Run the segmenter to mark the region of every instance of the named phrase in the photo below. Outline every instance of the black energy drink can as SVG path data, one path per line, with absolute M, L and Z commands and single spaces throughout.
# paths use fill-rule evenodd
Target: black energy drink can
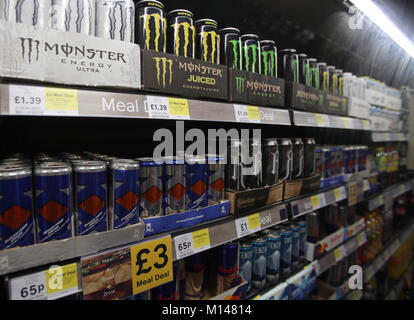
M 243 163 L 242 160 L 242 140 L 235 140 L 231 139 L 228 143 L 227 154 L 227 163 L 225 167 L 225 188 L 230 190 L 237 191 L 242 191 L 247 189 L 246 176 L 242 174 Z
M 204 61 L 213 63 L 218 64 L 220 63 L 220 36 L 218 32 L 218 25 L 216 21 L 211 19 L 201 19 L 194 22 L 196 30 L 196 58 Z
M 316 173 L 315 156 L 315 145 L 316 147 L 315 140 L 312 138 L 305 138 L 304 140 L 303 138 L 304 148 L 304 176 L 307 177 L 314 175 Z
M 303 84 L 307 86 L 310 86 L 310 64 L 308 56 L 305 54 L 300 54 L 298 55 L 299 61 L 299 83 Z
M 273 77 L 278 77 L 277 54 L 277 49 L 275 41 L 271 40 L 262 40 L 261 42 L 260 40 L 261 62 L 261 73 L 268 76 Z
M 249 139 L 249 153 L 252 158 L 252 162 L 248 164 L 244 161 L 245 168 L 250 170 L 249 174 L 247 174 L 246 179 L 247 183 L 247 187 L 252 189 L 261 188 L 263 185 L 263 181 L 262 158 L 262 152 L 261 141 L 256 139 Z
M 330 91 L 329 90 L 329 72 L 327 68 L 327 64 L 322 62 L 323 63 L 319 63 L 319 79 L 320 89 L 326 92 Z
M 262 146 L 263 152 L 263 164 L 262 168 L 263 172 L 263 186 L 272 186 L 276 184 L 279 178 L 279 152 L 278 143 L 276 138 L 272 139 L 263 139 Z
M 279 179 L 284 180 L 286 180 L 290 177 L 292 169 L 292 141 L 289 139 L 280 139 L 278 143 L 279 143 Z
M 220 63 L 227 66 L 227 67 L 239 70 L 242 70 L 242 46 L 240 36 L 240 30 L 236 28 L 230 27 L 228 28 L 224 28 L 219 31 L 220 39 Z
M 243 70 L 249 72 L 257 73 L 261 73 L 261 64 L 260 60 L 261 60 L 260 50 L 259 37 L 254 34 L 246 34 L 241 36 L 242 47 L 243 61 Z
M 317 212 L 311 212 L 306 216 L 307 230 L 307 241 L 313 243 L 317 243 L 319 240 L 319 217 Z
M 284 80 L 290 82 L 299 83 L 299 58 L 297 54 L 295 49 L 285 49 L 280 52 L 279 57 L 280 62 L 279 60 L 280 75 L 283 76 Z
M 155 0 L 151 1 L 144 0 L 136 3 L 135 10 L 136 17 L 135 20 L 135 42 L 141 46 L 141 48 L 148 50 L 154 50 L 158 52 L 166 52 L 166 36 L 167 26 L 164 8 L 163 4 L 160 2 Z
M 338 90 L 338 81 L 335 67 L 333 66 L 329 66 L 327 67 L 329 74 L 329 92 L 334 93 L 332 94 L 337 94 Z
M 310 75 L 310 86 L 314 88 L 319 89 L 320 88 L 319 75 L 320 71 L 319 69 L 319 65 L 317 61 L 317 59 L 311 58 L 309 59 Z
M 344 94 L 344 83 L 343 70 L 341 69 L 336 69 L 336 72 L 338 84 L 338 90 L 337 94 L 340 96 L 343 96 Z
M 298 179 L 302 177 L 304 172 L 304 144 L 301 138 L 294 138 L 296 139 L 292 139 L 292 151 L 293 153 L 292 164 L 291 179 Z
M 167 49 L 168 53 L 174 54 L 180 56 L 191 58 L 195 58 L 195 28 L 193 22 L 193 15 L 190 11 L 182 9 L 179 9 L 171 11 L 167 14 Z

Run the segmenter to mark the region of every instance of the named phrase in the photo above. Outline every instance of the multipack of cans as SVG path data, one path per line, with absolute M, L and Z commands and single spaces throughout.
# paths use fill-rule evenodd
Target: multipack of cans
M 209 155 L 204 157 L 166 158 L 161 163 L 149 158 L 129 159 L 120 159 L 100 154 L 86 152 L 82 154 L 63 153 L 55 156 L 40 153 L 31 159 L 21 154 L 16 154 L 0 160 L 0 249 L 4 249 L 62 239 L 115 229 L 138 223 L 139 218 L 162 216 L 207 206 L 222 201 L 224 196 L 224 166 L 219 156 Z
M 282 138 L 270 138 L 259 140 L 254 139 L 246 140 L 230 140 L 228 144 L 227 157 L 227 163 L 225 171 L 226 190 L 240 191 L 272 186 L 281 181 L 299 179 L 314 175 L 316 171 L 315 164 L 315 140 L 312 138 L 296 138 L 292 139 Z

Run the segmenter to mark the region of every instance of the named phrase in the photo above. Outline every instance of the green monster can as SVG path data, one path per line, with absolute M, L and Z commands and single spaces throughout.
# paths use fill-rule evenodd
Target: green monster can
M 280 52 L 279 57 L 279 67 L 281 71 L 281 72 L 278 73 L 283 77 L 285 81 L 297 83 L 299 83 L 299 59 L 295 49 L 285 49 Z
M 310 86 L 314 88 L 319 89 L 320 88 L 319 77 L 320 70 L 319 69 L 319 65 L 317 61 L 317 59 L 311 58 L 309 59 L 310 71 Z
M 338 81 L 336 71 L 334 66 L 328 66 L 327 69 L 328 69 L 329 77 L 329 92 L 336 94 L 338 93 Z
M 242 49 L 239 29 L 230 27 L 219 30 L 220 40 L 220 60 L 221 64 L 225 65 L 230 68 L 241 70 L 242 68 Z
M 246 34 L 241 36 L 242 47 L 243 59 L 243 70 L 246 71 L 256 73 L 261 73 L 261 61 L 260 63 L 261 57 L 260 53 L 259 36 L 252 34 Z
M 329 72 L 327 68 L 327 64 L 322 62 L 323 63 L 319 63 L 319 79 L 320 89 L 321 89 L 326 92 L 330 91 L 329 90 Z
M 211 19 L 201 19 L 194 22 L 196 29 L 196 58 L 204 61 L 219 64 L 220 62 L 220 36 L 218 32 L 218 25 L 216 21 Z
M 170 12 L 167 15 L 168 30 L 167 31 L 167 49 L 169 53 L 184 57 L 195 58 L 195 28 L 193 24 L 193 15 L 190 11 L 182 9 L 178 9 Z
M 261 62 L 261 73 L 268 76 L 272 77 L 276 77 L 278 76 L 277 55 L 277 48 L 275 42 L 272 40 L 262 40 L 261 42 L 260 40 Z
M 135 42 L 141 46 L 141 48 L 148 50 L 154 50 L 158 52 L 166 52 L 166 21 L 164 8 L 163 4 L 155 0 L 151 1 L 144 0 L 136 3 L 135 10 L 136 17 L 135 22 Z
M 305 54 L 298 54 L 299 60 L 299 82 L 307 86 L 310 86 L 310 65 L 308 56 Z

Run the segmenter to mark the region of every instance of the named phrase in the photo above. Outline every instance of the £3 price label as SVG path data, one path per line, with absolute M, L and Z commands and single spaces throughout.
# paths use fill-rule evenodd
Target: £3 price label
M 171 235 L 150 241 L 141 243 L 130 248 L 131 258 L 132 285 L 133 291 L 133 295 L 135 295 L 161 285 L 173 281 L 172 260 Z
M 181 259 L 199 252 L 206 250 L 210 248 L 210 239 L 209 228 L 198 230 L 193 232 L 178 236 L 174 237 L 175 250 L 176 258 Z

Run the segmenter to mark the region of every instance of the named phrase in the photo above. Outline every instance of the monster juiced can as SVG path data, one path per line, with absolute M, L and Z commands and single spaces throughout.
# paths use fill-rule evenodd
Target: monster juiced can
M 159 52 L 166 52 L 166 43 L 167 23 L 163 4 L 157 1 L 149 1 L 144 0 L 135 4 L 135 42 L 140 45 L 141 48 L 148 50 L 153 50 Z
M 277 69 L 278 71 L 277 60 L 277 50 L 275 42 L 271 40 L 262 40 L 264 41 L 260 41 L 261 61 L 261 70 L 262 74 L 272 77 L 276 77 L 278 76 Z
M 0 3 L 0 20 L 4 20 L 10 22 L 21 23 L 38 27 L 47 28 L 51 27 L 51 14 L 52 0 L 46 0 L 42 1 L 36 0 L 2 0 Z
M 343 70 L 341 69 L 336 69 L 337 78 L 338 82 L 338 91 L 337 93 L 339 96 L 343 96 L 344 94 L 344 81 Z
M 195 28 L 193 22 L 193 15 L 190 11 L 182 9 L 178 9 L 172 11 L 167 14 L 167 49 L 168 53 L 174 54 L 180 56 L 191 58 L 195 58 Z
M 300 54 L 298 55 L 299 59 L 299 82 L 307 86 L 310 86 L 310 63 L 308 58 L 306 54 Z
M 95 0 L 52 0 L 53 9 L 52 20 L 52 24 L 53 28 L 63 31 L 68 31 L 80 33 L 88 35 L 95 35 Z
M 219 31 L 220 39 L 220 63 L 234 69 L 242 70 L 242 48 L 239 29 L 230 27 L 228 28 L 224 28 Z
M 299 59 L 295 49 L 286 49 L 282 50 L 279 56 L 279 67 L 281 71 L 280 74 L 285 80 L 286 81 L 298 83 L 299 81 Z
M 259 36 L 252 34 L 246 34 L 241 36 L 242 47 L 243 63 L 243 70 L 245 71 L 257 73 L 261 73 L 261 58 L 260 51 Z
M 96 24 L 95 35 L 102 38 L 118 40 L 128 42 L 134 42 L 135 16 L 135 5 L 133 0 L 96 0 Z
M 335 67 L 333 66 L 328 66 L 327 69 L 328 69 L 329 77 L 329 92 L 336 94 L 338 93 L 338 81 Z
M 218 25 L 216 21 L 211 19 L 201 19 L 194 22 L 196 29 L 196 58 L 204 61 L 219 64 L 220 62 L 220 36 L 218 32 Z
M 319 79 L 320 89 L 326 92 L 329 91 L 329 72 L 327 68 L 327 64 L 322 62 L 323 63 L 319 63 Z
M 310 86 L 314 88 L 319 89 L 320 87 L 319 78 L 319 74 L 320 70 L 319 69 L 319 65 L 316 59 L 312 58 L 309 59 L 310 75 Z

